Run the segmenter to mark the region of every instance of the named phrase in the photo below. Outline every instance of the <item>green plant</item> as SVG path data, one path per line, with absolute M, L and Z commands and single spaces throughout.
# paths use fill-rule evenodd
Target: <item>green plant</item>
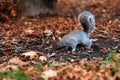
M 104 59 L 110 61 L 114 59 L 114 58 L 117 53 L 116 51 L 111 51 L 113 52 L 108 53 L 106 58 Z
M 110 65 L 113 70 L 115 70 L 120 67 L 120 57 L 115 56 L 117 55 L 117 52 L 115 51 L 111 51 L 113 52 L 108 53 L 106 58 L 104 59 L 103 64 L 105 67 L 108 63 Z
M 20 80 L 27 80 L 28 78 L 28 76 L 23 73 L 20 69 L 16 70 L 11 70 L 7 72 L 0 72 L 0 77 L 3 78 L 8 78 Z
M 41 63 L 37 65 L 36 70 L 40 72 L 44 71 L 42 70 L 43 64 L 44 63 Z

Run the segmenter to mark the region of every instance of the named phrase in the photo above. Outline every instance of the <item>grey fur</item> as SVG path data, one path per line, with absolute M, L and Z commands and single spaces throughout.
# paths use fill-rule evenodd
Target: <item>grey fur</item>
M 85 11 L 81 12 L 78 16 L 78 22 L 82 24 L 81 25 L 83 26 L 85 32 L 89 33 L 94 31 L 95 21 L 94 15 L 90 12 L 88 11 Z
M 76 50 L 76 46 L 81 43 L 89 47 L 90 49 L 92 45 L 92 43 L 89 38 L 89 33 L 94 31 L 95 22 L 94 15 L 88 11 L 84 11 L 80 13 L 78 17 L 78 21 L 82 24 L 83 27 L 83 31 L 79 30 L 77 30 L 73 31 L 68 34 L 63 36 L 60 41 L 59 44 L 60 47 L 65 47 L 63 46 L 67 47 L 71 47 L 73 52 L 74 51 Z

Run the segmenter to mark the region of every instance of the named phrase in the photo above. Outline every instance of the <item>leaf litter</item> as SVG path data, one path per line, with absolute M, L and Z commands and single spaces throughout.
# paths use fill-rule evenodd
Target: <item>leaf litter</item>
M 97 80 L 95 79 L 102 80 L 119 80 L 120 78 L 120 45 L 119 47 L 120 41 L 120 15 L 119 17 L 120 11 L 119 13 L 120 8 L 117 6 L 120 4 L 119 0 L 111 1 L 113 0 L 106 0 L 98 1 L 100 0 L 79 1 L 75 0 L 75 2 L 71 1 L 73 0 L 68 1 L 60 0 L 62 1 L 57 4 L 59 5 L 58 10 L 56 10 L 57 15 L 53 16 L 49 16 L 49 17 L 45 15 L 36 19 L 35 17 L 31 18 L 27 17 L 16 18 L 17 12 L 16 14 L 14 7 L 15 7 L 11 2 L 13 1 L 11 0 L 12 1 L 6 3 L 0 2 L 0 32 L 1 30 L 0 39 L 0 69 L 1 67 L 0 74 L 0 79 L 10 80 L 10 79 L 14 78 L 13 75 L 8 75 L 11 74 L 17 74 L 26 76 L 23 78 L 28 79 L 39 80 L 43 79 L 48 80 Z M 91 35 L 91 40 L 93 43 L 93 45 L 91 49 L 87 49 L 86 47 L 82 45 L 78 45 L 77 49 L 73 54 L 70 49 L 68 49 L 62 48 L 57 50 L 56 48 L 56 44 L 60 39 L 62 36 L 70 32 L 71 31 L 78 29 L 82 30 L 82 26 L 78 25 L 77 16 L 80 12 L 84 10 L 88 10 L 95 14 L 96 22 L 96 28 L 95 32 Z M 3 8 L 9 11 L 8 13 L 1 12 Z M 15 79 L 22 80 L 21 78 L 17 78 Z M 16 72 L 16 73 L 12 73 L 12 70 Z M 116 50 L 116 53 L 111 51 Z M 8 5 L 8 8 L 6 8 L 6 5 Z M 6 72 L 8 72 L 6 78 Z M 111 54 L 112 55 L 107 55 L 107 54 Z M 4 3 L 4 7 L 2 7 L 3 5 Z M 19 68 L 21 72 L 19 72 Z

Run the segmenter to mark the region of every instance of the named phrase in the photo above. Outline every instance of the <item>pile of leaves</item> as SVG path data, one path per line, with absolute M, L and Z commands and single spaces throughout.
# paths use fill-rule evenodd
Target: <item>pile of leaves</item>
M 45 58 L 47 57 L 41 56 L 38 57 L 38 55 L 36 53 L 31 51 L 32 52 L 23 53 L 24 57 L 29 55 L 29 59 L 28 57 L 27 60 L 22 58 L 23 56 L 20 58 L 16 57 L 12 58 L 7 62 L 3 64 L 0 65 L 1 70 L 0 74 L 0 78 L 3 79 L 12 79 L 23 80 L 30 79 L 39 80 L 43 79 L 48 80 L 62 80 L 60 79 L 67 80 L 87 80 L 92 79 L 92 80 L 96 79 L 103 80 L 119 80 L 120 78 L 120 53 L 115 52 L 117 51 L 113 51 L 109 53 L 108 53 L 105 59 L 99 58 L 94 58 L 90 60 L 86 59 L 78 60 L 79 61 L 74 61 L 71 63 L 67 63 L 59 62 L 55 61 L 51 62 L 50 61 Z
M 4 22 L 9 21 L 11 17 L 15 17 L 16 16 L 16 12 L 15 7 L 14 0 L 2 0 L 4 1 L 1 0 L 0 3 L 0 22 Z

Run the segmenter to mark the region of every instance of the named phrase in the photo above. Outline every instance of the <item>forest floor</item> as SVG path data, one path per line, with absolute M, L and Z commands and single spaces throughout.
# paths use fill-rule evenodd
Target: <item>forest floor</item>
M 44 79 L 57 80 L 120 80 L 120 25 L 120 7 L 117 5 L 120 5 L 120 4 L 119 0 L 101 0 L 103 1 L 98 0 L 94 1 L 95 0 L 81 1 L 77 0 L 73 1 L 71 0 L 69 1 L 61 1 L 61 2 L 57 4 L 59 5 L 56 10 L 54 14 L 41 15 L 34 17 L 16 17 L 8 19 L 7 21 L 3 19 L 0 23 L 0 75 L 0 79 L 5 80 L 10 80 L 14 79 L 23 80 L 29 79 L 38 80 Z M 77 17 L 80 12 L 86 10 L 87 10 L 91 12 L 95 15 L 96 27 L 95 31 L 91 34 L 90 34 L 92 42 L 93 42 L 92 47 L 93 48 L 89 49 L 85 46 L 78 45 L 76 51 L 71 53 L 71 49 L 67 49 L 63 48 L 59 49 L 56 49 L 56 44 L 63 35 L 67 34 L 72 31 L 78 29 L 82 30 L 82 26 L 78 25 Z

